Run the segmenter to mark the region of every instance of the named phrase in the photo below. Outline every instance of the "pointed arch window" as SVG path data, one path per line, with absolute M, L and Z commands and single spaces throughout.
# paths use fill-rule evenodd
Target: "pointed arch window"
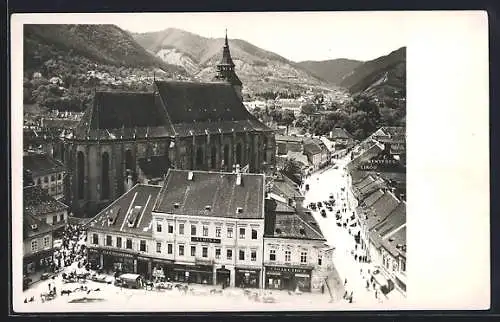
M 196 165 L 199 166 L 203 166 L 203 149 L 204 148 L 200 147 L 197 149 L 196 156 Z
M 238 143 L 236 147 L 236 160 L 235 158 L 236 164 L 240 164 L 241 166 L 242 156 L 242 148 L 241 143 Z
M 216 164 L 217 154 L 217 150 L 215 146 L 214 145 L 211 149 L 211 167 L 212 169 L 216 169 L 217 168 Z
M 109 156 L 108 152 L 104 152 L 102 155 L 102 160 L 101 168 L 102 172 L 101 179 L 101 185 L 102 189 L 101 194 L 101 199 L 105 200 L 110 198 L 110 177 L 109 173 L 110 169 L 110 163 Z
M 85 157 L 83 152 L 78 150 L 77 155 L 77 193 L 78 199 L 83 199 L 84 197 L 84 189 L 85 163 Z
M 224 147 L 224 151 L 223 155 L 224 154 L 223 158 L 224 162 L 224 166 L 227 167 L 229 164 L 229 146 L 226 144 Z

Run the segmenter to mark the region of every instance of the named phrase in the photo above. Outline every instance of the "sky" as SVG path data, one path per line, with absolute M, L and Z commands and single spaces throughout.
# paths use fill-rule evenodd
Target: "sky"
M 243 39 L 263 49 L 271 51 L 293 61 L 314 60 L 323 60 L 345 58 L 366 61 L 385 55 L 401 47 L 406 46 L 405 23 L 405 16 L 409 13 L 399 12 L 277 12 L 242 13 L 151 13 L 115 15 L 106 17 L 103 22 L 115 24 L 123 29 L 134 32 L 146 32 L 163 30 L 167 28 L 179 28 L 205 37 L 216 38 L 223 37 L 227 27 L 229 39 Z M 93 20 L 98 16 L 94 14 Z

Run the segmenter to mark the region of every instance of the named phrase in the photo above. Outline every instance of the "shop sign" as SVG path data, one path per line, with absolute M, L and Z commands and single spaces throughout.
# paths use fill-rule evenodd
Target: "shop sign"
M 267 266 L 266 269 L 267 271 L 274 272 L 286 272 L 290 273 L 307 274 L 309 273 L 309 270 L 305 269 L 289 267 L 281 267 Z
M 121 257 L 127 257 L 132 258 L 135 256 L 131 254 L 117 252 L 106 250 L 102 250 L 102 253 L 106 255 L 116 256 Z
M 251 274 L 257 274 L 258 272 L 254 270 L 237 269 L 236 269 L 236 271 L 241 273 L 245 273 L 245 276 L 249 276 Z
M 191 242 L 200 242 L 213 243 L 220 244 L 222 240 L 214 238 L 198 237 L 193 237 L 195 236 L 191 237 Z
M 385 159 L 372 159 L 368 161 L 364 162 L 359 165 L 358 169 L 362 171 L 394 171 L 403 170 L 403 168 L 399 160 L 393 159 L 387 159 L 383 158 Z

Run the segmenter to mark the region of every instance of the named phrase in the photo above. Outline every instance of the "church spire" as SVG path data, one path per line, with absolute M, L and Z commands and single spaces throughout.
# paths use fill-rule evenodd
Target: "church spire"
M 221 61 L 217 66 L 217 72 L 213 80 L 219 81 L 223 81 L 227 82 L 232 85 L 236 90 L 241 99 L 241 91 L 242 83 L 236 74 L 234 70 L 235 65 L 232 59 L 230 52 L 228 41 L 227 32 L 227 28 L 225 31 L 225 40 L 223 48 L 222 57 Z
M 225 30 L 225 47 L 228 47 L 228 43 L 227 32 L 227 27 Z

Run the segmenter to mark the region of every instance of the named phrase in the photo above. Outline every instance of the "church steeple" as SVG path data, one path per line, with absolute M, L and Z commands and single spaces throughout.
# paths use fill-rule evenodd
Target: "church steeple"
M 230 83 L 235 89 L 241 97 L 241 91 L 242 83 L 236 74 L 234 70 L 235 65 L 232 59 L 229 47 L 228 39 L 227 34 L 227 29 L 226 29 L 224 46 L 223 47 L 222 58 L 220 62 L 217 66 L 217 72 L 213 80 L 220 81 L 224 81 Z

